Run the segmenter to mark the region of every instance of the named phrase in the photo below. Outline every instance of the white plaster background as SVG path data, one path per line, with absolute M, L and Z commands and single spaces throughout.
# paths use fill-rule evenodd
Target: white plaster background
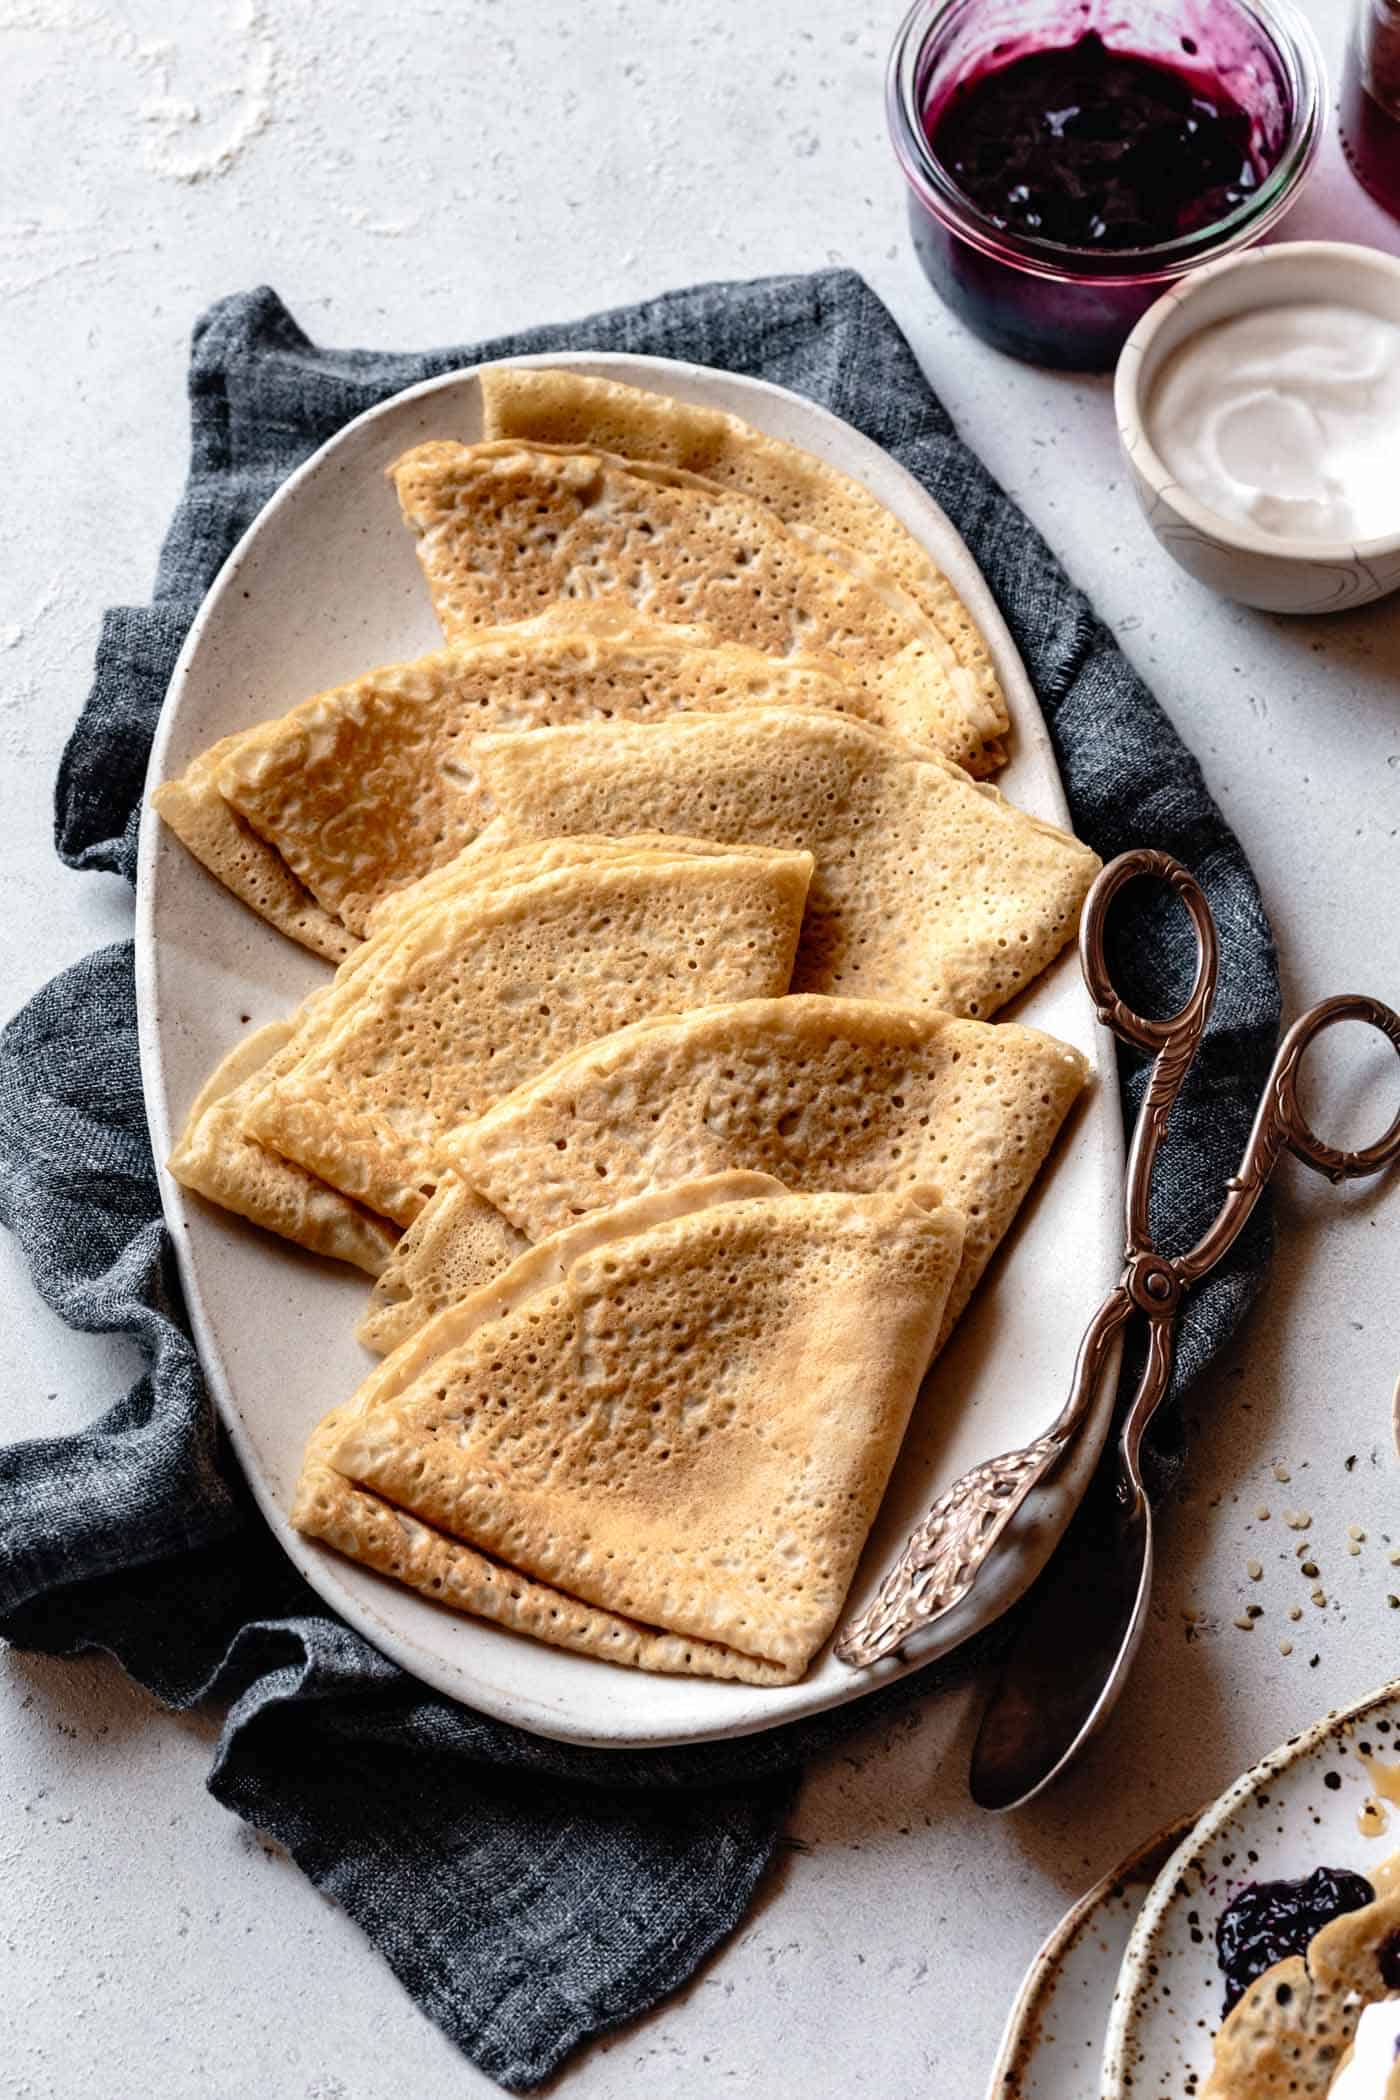
M 1287 624 L 1215 601 L 1171 566 L 1140 523 L 1118 461 L 1106 381 L 1042 374 L 995 357 L 942 313 L 913 264 L 881 111 L 881 72 L 897 9 L 812 0 L 414 0 L 130 1 L 6 0 L 0 6 L 0 330 L 6 499 L 0 507 L 0 791 L 7 866 L 0 977 L 7 1008 L 84 950 L 127 932 L 131 901 L 118 881 L 63 871 L 50 852 L 51 775 L 86 684 L 100 607 L 143 598 L 185 467 L 184 365 L 190 321 L 217 294 L 269 280 L 312 334 L 337 343 L 400 346 L 473 337 L 710 277 L 852 263 L 891 302 L 961 426 L 1085 583 L 1193 746 L 1253 857 L 1279 936 L 1290 1005 L 1353 986 L 1400 997 L 1400 601 L 1328 622 Z M 619 2100 L 655 2088 L 685 2100 L 730 2092 L 790 2100 L 979 2094 L 1004 2012 L 1031 1949 L 1074 1894 L 1152 1827 L 1208 1796 L 1275 1740 L 1400 1666 L 1399 1580 L 1382 1535 L 1400 1536 L 1388 1407 L 1396 1373 L 1400 1200 L 1329 1190 L 1289 1169 L 1279 1194 L 1280 1250 L 1266 1306 L 1196 1399 L 1189 1492 L 1165 1520 L 1155 1614 L 1134 1683 L 1111 1728 L 1066 1785 L 1016 1818 L 979 1818 L 963 1795 L 974 1699 L 948 1696 L 831 1758 L 807 1778 L 788 1853 L 743 1930 L 677 2001 L 587 2053 L 560 2082 L 570 2100 Z M 416 2012 L 346 1919 L 203 1792 L 213 1725 L 163 1716 L 101 1661 L 64 1666 L 0 1658 L 0 2089 L 15 2100 L 154 2094 L 230 2100 L 365 2100 L 411 2088 L 466 2095 L 492 2090 Z M 105 1407 L 130 1373 L 122 1346 L 69 1334 L 34 1300 L 11 1244 L 0 1239 L 7 1344 L 0 1367 L 0 1437 L 61 1430 Z M 1292 229 L 1400 245 L 1400 231 L 1361 198 L 1332 146 Z M 1328 1606 L 1308 1604 L 1281 1510 L 1310 1508 Z M 1394 1072 L 1357 1051 L 1326 1095 L 1339 1109 Z M 1308 0 L 1334 65 L 1347 11 L 1340 0 Z M 1265 1608 L 1250 1634 L 1232 1624 L 1247 1601 Z M 1350 1523 L 1369 1531 L 1359 1557 L 1344 1551 Z

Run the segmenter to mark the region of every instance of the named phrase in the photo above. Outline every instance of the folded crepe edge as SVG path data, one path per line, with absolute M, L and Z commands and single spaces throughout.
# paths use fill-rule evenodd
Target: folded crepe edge
M 986 769 L 1005 761 L 1003 738 L 1011 727 L 1004 692 L 984 636 L 950 579 L 915 535 L 854 478 L 804 448 L 773 437 L 727 411 L 688 402 L 618 381 L 559 368 L 496 364 L 480 373 L 484 439 L 539 437 L 559 442 L 586 442 L 597 434 L 599 404 L 644 448 L 669 451 L 676 464 L 714 475 L 730 450 L 779 459 L 784 472 L 814 490 L 835 486 L 842 502 L 857 519 L 872 525 L 894 554 L 893 573 L 946 638 L 972 689 L 972 721 L 985 735 Z
M 944 626 L 903 580 L 859 549 L 799 519 L 788 517 L 746 488 L 667 463 L 616 452 L 588 443 L 554 443 L 522 437 L 467 442 L 431 438 L 408 449 L 385 468 L 397 494 L 405 524 L 414 535 L 420 562 L 445 633 L 454 640 L 435 580 L 435 563 L 443 521 L 434 517 L 426 498 L 430 481 L 464 458 L 493 461 L 532 456 L 585 461 L 660 487 L 685 488 L 745 505 L 771 522 L 778 537 L 788 537 L 825 565 L 868 587 L 903 614 L 914 640 L 922 641 L 936 665 L 948 704 L 946 729 L 954 747 L 947 755 L 979 776 L 1005 763 L 1008 721 L 999 682 L 991 699 L 968 673 Z
M 375 1418 L 402 1400 L 412 1409 L 423 1384 L 432 1385 L 434 1364 L 469 1341 L 476 1330 L 546 1290 L 562 1287 L 572 1296 L 576 1272 L 603 1243 L 615 1245 L 718 1204 L 736 1208 L 766 1197 L 842 1206 L 869 1222 L 872 1208 L 909 1223 L 910 1212 L 939 1234 L 937 1257 L 943 1288 L 924 1303 L 906 1302 L 900 1318 L 914 1319 L 920 1336 L 918 1370 L 908 1381 L 908 1391 L 868 1425 L 863 1441 L 869 1508 L 840 1594 L 807 1611 L 806 1623 L 786 1628 L 772 1621 L 739 1651 L 790 1673 L 783 1681 L 795 1681 L 829 1638 L 854 1575 L 904 1437 L 930 1357 L 938 1322 L 960 1255 L 965 1220 L 923 1187 L 855 1196 L 845 1192 L 810 1192 L 798 1199 L 772 1177 L 737 1170 L 636 1197 L 538 1244 L 498 1282 L 442 1315 L 371 1374 L 349 1405 L 325 1454 L 331 1469 L 388 1503 L 397 1503 L 406 1470 L 374 1428 Z M 723 1624 L 701 1627 L 669 1628 L 676 1638 L 738 1651 L 739 1645 Z M 474 1482 L 477 1499 L 509 1501 L 509 1482 L 492 1464 Z M 416 1502 L 411 1514 L 492 1559 L 493 1547 L 452 1532 Z M 556 1589 L 550 1569 L 531 1568 L 528 1579 Z M 407 1479 L 422 1482 L 422 1462 L 407 1467 Z M 616 1617 L 601 1598 L 582 1600 Z
M 192 761 L 182 774 L 157 786 L 150 798 L 152 807 L 195 860 L 258 917 L 295 942 L 333 964 L 345 960 L 359 944 L 358 937 L 321 906 L 280 855 L 220 793 L 217 775 L 240 740 L 236 735 L 220 741 Z
M 388 1265 L 400 1235 L 394 1227 L 306 1170 L 264 1146 L 244 1128 L 242 1111 L 232 1099 L 296 1041 L 299 1015 L 268 1024 L 237 1043 L 218 1063 L 193 1102 L 180 1137 L 166 1161 L 169 1172 L 184 1186 L 213 1204 L 313 1253 L 345 1262 L 377 1279 Z M 243 1146 L 256 1149 L 259 1175 L 273 1191 L 270 1199 L 253 1186 L 253 1177 L 238 1175 L 237 1155 Z
M 659 1674 L 692 1676 L 770 1686 L 792 1683 L 802 1673 L 795 1666 L 772 1664 L 717 1643 L 668 1634 L 579 1600 L 501 1563 L 346 1479 L 316 1450 L 309 1449 L 297 1485 L 290 1521 L 304 1535 L 448 1608 L 571 1652 Z M 321 1426 L 329 1444 L 347 1423 L 333 1414 Z
M 377 891 L 324 883 L 302 825 L 280 821 L 263 796 L 267 779 L 285 780 L 289 769 L 303 785 L 303 752 L 308 739 L 316 749 L 312 770 L 319 771 L 345 727 L 363 728 L 366 711 L 388 687 L 391 704 L 411 715 L 415 708 L 451 707 L 453 683 L 488 674 L 490 663 L 538 652 L 534 678 L 549 688 L 551 655 L 585 652 L 603 662 L 704 660 L 725 665 L 731 674 L 817 681 L 818 693 L 795 698 L 788 688 L 768 693 L 770 702 L 866 715 L 870 701 L 841 664 L 815 656 L 777 660 L 737 643 L 719 640 L 703 628 L 664 624 L 612 601 L 560 601 L 529 620 L 473 633 L 411 658 L 381 664 L 304 699 L 281 714 L 226 739 L 196 760 L 201 782 L 212 773 L 220 796 L 280 860 L 316 904 L 357 938 L 373 930 L 374 915 L 387 903 L 460 856 L 484 834 L 463 828 L 451 851 L 431 865 L 401 872 L 397 880 Z M 623 690 L 603 714 L 632 715 L 629 691 Z M 224 821 L 211 803 L 208 821 Z M 404 692 L 405 680 L 417 681 L 418 691 Z
M 491 1156 L 491 1140 L 562 1087 L 602 1084 L 630 1070 L 634 1054 L 651 1039 L 703 1035 L 708 1029 L 745 1016 L 779 1018 L 795 1043 L 826 1042 L 829 1028 L 838 1024 L 853 1043 L 877 1027 L 885 1037 L 902 1032 L 911 1048 L 943 1021 L 997 1034 L 989 1035 L 1036 1057 L 1034 1088 L 1049 1096 L 1050 1118 L 1043 1146 L 1036 1150 L 992 1245 L 978 1256 L 968 1244 L 951 1288 L 935 1350 L 940 1352 L 1009 1234 L 1055 1148 L 1067 1119 L 1092 1077 L 1093 1067 L 1081 1050 L 1046 1030 L 1013 1021 L 983 1021 L 889 1002 L 821 994 L 799 993 L 716 1005 L 681 1016 L 654 1014 L 573 1049 L 453 1132 L 445 1144 L 454 1179 L 503 1216 L 513 1228 L 528 1235 L 532 1225 Z M 430 1202 L 395 1251 L 394 1267 L 413 1260 L 439 1223 Z M 400 1302 L 400 1326 L 410 1317 L 411 1297 Z M 898 1193 L 904 1183 L 881 1184 L 886 1193 Z
M 438 1276 L 461 1276 L 464 1254 L 474 1279 L 460 1295 L 464 1296 L 493 1282 L 533 1244 L 488 1198 L 450 1171 L 442 1176 L 432 1197 L 399 1242 L 378 1278 L 354 1334 L 358 1342 L 378 1356 L 388 1356 L 435 1315 L 431 1307 L 425 1312 L 422 1286 L 406 1273 L 405 1262 L 416 1264 L 421 1251 L 439 1262 Z M 437 1310 L 446 1309 L 447 1300 L 437 1293 Z M 451 1243 L 447 1257 L 442 1254 L 444 1237 Z
M 460 1345 L 476 1328 L 561 1278 L 573 1260 L 599 1245 L 667 1218 L 719 1203 L 788 1192 L 772 1176 L 736 1171 L 634 1199 L 529 1247 L 507 1272 L 420 1328 L 372 1373 L 352 1399 L 325 1416 L 310 1435 L 290 1514 L 295 1529 L 444 1605 L 565 1649 L 655 1673 L 688 1675 L 763 1685 L 793 1683 L 802 1668 L 753 1656 L 720 1642 L 668 1633 L 567 1594 L 480 1551 L 342 1475 L 332 1463 L 332 1453 L 362 1417 L 412 1383 L 438 1356 Z
M 328 1021 L 294 1069 L 273 1079 L 249 1105 L 244 1124 L 249 1135 L 376 1213 L 406 1228 L 418 1217 L 448 1165 L 439 1139 L 428 1144 L 390 1131 L 371 1109 L 328 1096 L 338 1047 L 374 996 L 374 977 L 327 1009 Z M 775 904 L 781 903 L 789 919 L 778 954 L 784 982 L 790 976 L 815 861 L 807 849 L 720 844 L 697 851 L 662 848 L 646 853 L 625 848 L 602 862 L 603 873 L 630 877 L 663 868 L 686 879 L 723 862 L 761 864 Z M 473 924 L 477 931 L 498 924 L 561 885 L 575 870 L 567 862 L 495 889 L 483 885 Z M 390 919 L 376 935 L 390 959 L 415 938 L 432 939 L 437 923 L 456 907 L 471 909 L 478 885 L 472 884 L 458 897 L 445 898 L 440 913 L 431 901 Z M 371 942 L 353 957 L 334 990 L 360 977 Z

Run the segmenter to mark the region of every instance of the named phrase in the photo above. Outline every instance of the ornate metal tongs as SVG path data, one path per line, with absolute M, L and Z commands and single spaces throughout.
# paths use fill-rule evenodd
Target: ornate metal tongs
M 1076 1626 L 1074 1639 L 1042 1654 L 1046 1671 L 1054 1670 L 1064 1743 L 1049 1770 L 1039 1770 L 1051 1748 L 1042 1725 L 1034 1745 L 1027 1739 L 1037 1717 L 1017 1706 L 1023 1725 L 1014 1743 L 1002 1728 L 1005 1771 L 987 1786 L 999 1806 L 1025 1797 L 1061 1766 L 1109 1707 L 1132 1659 L 1151 1581 L 1151 1519 L 1138 1461 L 1144 1431 L 1167 1390 L 1173 1355 L 1173 1332 L 1183 1294 L 1218 1262 L 1239 1235 L 1284 1149 L 1332 1181 L 1378 1173 L 1400 1156 L 1400 1113 L 1380 1141 L 1360 1151 L 1342 1152 L 1315 1137 L 1297 1101 L 1297 1078 L 1302 1055 L 1314 1038 L 1340 1020 L 1361 1020 L 1381 1030 L 1400 1053 L 1400 1015 L 1364 994 L 1330 998 L 1311 1008 L 1290 1028 L 1277 1053 L 1241 1164 L 1213 1224 L 1189 1252 L 1168 1258 L 1156 1251 L 1148 1222 L 1151 1178 L 1173 1104 L 1196 1053 L 1215 996 L 1218 936 L 1204 893 L 1189 871 L 1165 853 L 1140 851 L 1122 855 L 1101 872 L 1086 901 L 1080 933 L 1081 965 L 1102 1022 L 1122 1040 L 1156 1056 L 1126 1166 L 1126 1266 L 1082 1337 L 1068 1401 L 1057 1420 L 1035 1442 L 981 1464 L 958 1479 L 918 1525 L 871 1604 L 844 1628 L 836 1644 L 837 1657 L 854 1667 L 872 1664 L 961 1602 L 1019 1507 L 1058 1464 L 1089 1416 L 1119 1336 L 1136 1313 L 1147 1322 L 1146 1363 L 1119 1435 L 1111 1521 L 1112 1580 L 1106 1582 L 1102 1553 L 1092 1584 L 1076 1597 L 1081 1617 L 1090 1600 L 1102 1624 Z M 1194 922 L 1198 952 L 1195 983 L 1181 1011 L 1163 1021 L 1144 1018 L 1125 1004 L 1111 983 L 1104 949 L 1108 907 L 1127 884 L 1143 876 L 1164 880 L 1182 900 Z M 1064 1672 L 1078 1669 L 1077 1695 L 1062 1699 Z

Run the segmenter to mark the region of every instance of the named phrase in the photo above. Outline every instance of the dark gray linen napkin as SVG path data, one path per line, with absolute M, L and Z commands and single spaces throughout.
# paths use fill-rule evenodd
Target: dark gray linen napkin
M 94 954 L 46 986 L 0 1035 L 0 1208 L 47 1303 L 75 1328 L 132 1334 L 147 1366 L 129 1393 L 79 1435 L 43 1437 L 0 1451 L 0 1633 L 18 1647 L 59 1655 L 105 1650 L 169 1707 L 218 1700 L 228 1711 L 209 1784 L 217 1799 L 283 1843 L 315 1884 L 357 1920 L 418 2004 L 486 2073 L 514 2090 L 538 2084 L 584 2037 L 639 2013 L 677 1987 L 741 1917 L 775 1847 L 801 1762 L 947 1678 L 933 1669 L 838 1713 L 743 1741 L 661 1753 L 580 1751 L 526 1735 L 425 1691 L 329 1614 L 288 1564 L 254 1511 L 213 1416 L 187 1330 L 149 1147 L 140 1084 L 130 943 Z M 1167 1244 L 1183 1244 L 1206 1224 L 1242 1149 L 1278 1028 L 1279 995 L 1272 938 L 1250 870 L 1188 751 L 1042 540 L 962 443 L 886 310 L 856 274 L 832 272 L 692 289 L 590 319 L 438 352 L 404 355 L 317 348 L 269 289 L 221 300 L 196 326 L 190 373 L 194 459 L 161 559 L 153 604 L 107 613 L 90 696 L 61 762 L 56 843 L 69 865 L 133 875 L 146 757 L 175 656 L 220 563 L 287 474 L 353 416 L 414 382 L 483 359 L 568 347 L 651 352 L 762 376 L 814 398 L 885 446 L 940 500 L 968 541 L 1006 615 L 1051 727 L 1078 833 L 1106 857 L 1138 843 L 1170 849 L 1203 881 L 1222 931 L 1222 989 L 1200 1059 L 1180 1100 L 1156 1192 L 1156 1227 Z M 1174 1390 L 1182 1391 L 1228 1338 L 1262 1278 L 1270 1233 L 1263 1207 L 1228 1259 L 1190 1301 L 1181 1329 Z M 1184 924 L 1159 897 L 1122 922 L 1118 968 L 1140 1004 L 1162 1011 L 1190 982 L 1192 955 Z M 1124 1111 L 1136 1113 L 1142 1060 L 1124 1059 Z

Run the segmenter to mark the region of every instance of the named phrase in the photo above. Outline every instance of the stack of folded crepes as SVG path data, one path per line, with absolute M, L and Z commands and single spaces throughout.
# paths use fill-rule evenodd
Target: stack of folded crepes
M 992 1019 L 1071 939 L 1096 857 L 979 780 L 1004 758 L 1006 707 L 980 633 L 920 544 L 863 489 L 827 465 L 726 415 L 572 372 L 502 367 L 482 375 L 485 441 L 421 445 L 391 470 L 446 639 L 442 650 L 365 676 L 220 742 L 154 795 L 159 812 L 206 867 L 271 924 L 339 967 L 296 1013 L 238 1044 L 203 1088 L 169 1166 L 189 1188 L 262 1227 L 377 1278 L 359 1336 L 385 1360 L 312 1434 L 292 1518 L 303 1531 L 444 1603 L 566 1647 L 645 1668 L 780 1684 L 800 1675 L 832 1630 L 929 1365 L 1001 1241 L 1087 1075 L 1080 1053 L 1035 1030 Z

